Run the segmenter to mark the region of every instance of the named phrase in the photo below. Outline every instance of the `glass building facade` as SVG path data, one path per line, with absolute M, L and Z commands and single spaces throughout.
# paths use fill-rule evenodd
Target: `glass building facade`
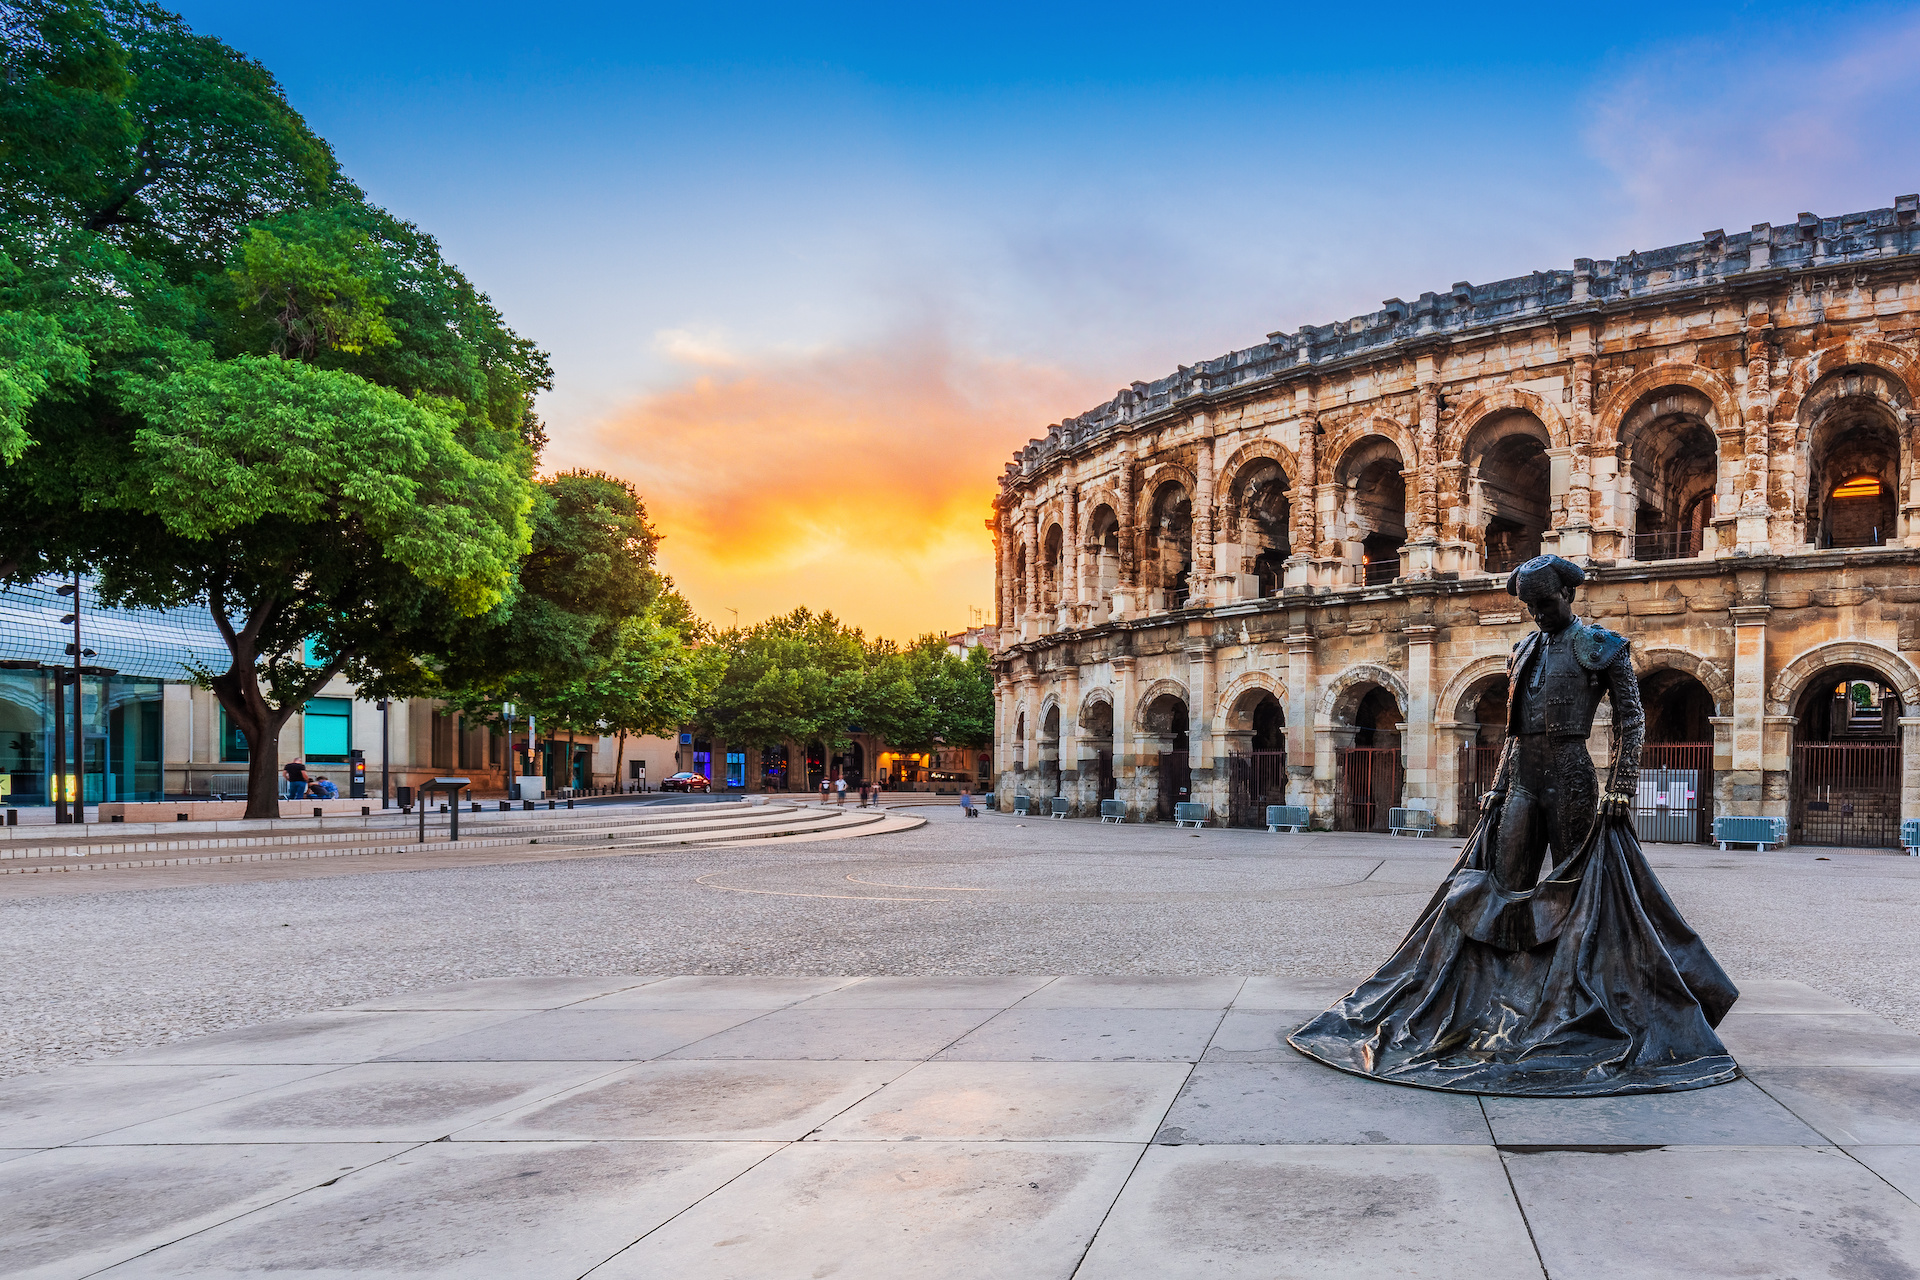
M 204 610 L 135 611 L 106 609 L 97 603 L 91 582 L 81 581 L 78 600 L 83 665 L 90 671 L 80 682 L 81 760 L 73 760 L 74 690 L 70 680 L 73 627 L 60 619 L 74 608 L 74 597 L 59 595 L 60 580 L 42 580 L 0 590 L 0 782 L 6 806 L 17 807 L 51 805 L 64 784 L 67 799 L 91 804 L 164 799 L 164 684 L 190 680 L 194 668 L 210 666 L 224 658 L 225 646 Z M 63 776 L 55 776 L 56 721 L 64 721 L 67 757 Z

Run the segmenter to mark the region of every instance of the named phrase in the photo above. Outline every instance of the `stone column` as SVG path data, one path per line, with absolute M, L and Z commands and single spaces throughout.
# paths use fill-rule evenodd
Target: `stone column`
M 1079 671 L 1077 665 L 1068 665 L 1062 669 L 1057 686 L 1061 730 L 1059 746 L 1059 794 L 1069 800 L 1069 815 L 1078 817 L 1084 810 L 1082 754 L 1084 738 L 1078 717 L 1079 705 Z
M 1747 378 L 1742 393 L 1742 414 L 1744 430 L 1744 454 L 1739 467 L 1738 521 L 1734 535 L 1738 549 L 1749 554 L 1763 554 L 1770 550 L 1771 533 L 1769 526 L 1770 423 L 1775 398 L 1771 380 L 1772 318 L 1764 299 L 1752 299 L 1747 320 Z
M 1335 790 L 1337 783 L 1335 760 L 1337 749 L 1353 745 L 1358 731 L 1355 726 L 1317 723 L 1313 730 L 1315 742 L 1313 791 L 1309 802 L 1315 824 L 1330 830 L 1334 825 Z
M 1311 707 L 1315 680 L 1315 642 L 1307 621 L 1307 610 L 1294 612 L 1287 640 L 1287 795 L 1287 803 L 1311 805 L 1315 767 L 1315 739 Z
M 1037 622 L 1040 615 L 1043 549 L 1040 542 L 1040 515 L 1038 503 L 1034 502 L 1026 508 L 1024 519 L 1027 533 L 1027 576 L 1025 584 L 1026 613 L 1021 629 L 1022 636 L 1027 639 L 1034 639 L 1038 633 Z
M 1299 473 L 1291 478 L 1292 520 L 1291 553 L 1283 572 L 1283 586 L 1288 588 L 1313 585 L 1315 577 L 1312 561 L 1318 552 L 1319 525 L 1316 498 L 1318 479 L 1318 415 L 1309 412 L 1299 420 L 1296 456 Z
M 1128 447 L 1123 445 L 1120 451 L 1118 474 L 1118 538 L 1119 552 L 1118 585 L 1114 598 L 1113 611 L 1120 617 L 1130 616 L 1142 606 L 1138 582 L 1139 531 L 1136 527 L 1135 473 Z
M 1903 716 L 1899 720 L 1903 750 L 1901 756 L 1902 768 L 1900 814 L 1903 818 L 1920 816 L 1920 716 Z
M 1136 694 L 1136 671 L 1134 659 L 1129 655 L 1116 655 L 1111 659 L 1114 703 L 1112 722 L 1113 740 L 1111 744 L 1116 797 L 1128 804 L 1130 817 L 1139 817 L 1135 810 L 1140 801 L 1137 795 L 1137 759 L 1134 747 L 1133 719 Z
M 1213 603 L 1211 595 L 1215 568 L 1214 453 L 1211 421 L 1206 413 L 1196 414 L 1194 421 L 1202 432 L 1197 451 L 1193 520 L 1192 559 L 1188 582 L 1190 602 L 1201 604 Z
M 1071 625 L 1078 626 L 1085 622 L 1085 612 L 1080 606 L 1085 602 L 1084 565 L 1084 533 L 1082 529 L 1081 498 L 1082 487 L 1076 483 L 1068 490 L 1067 525 L 1063 533 L 1067 543 L 1063 548 L 1063 572 L 1070 573 L 1071 583 L 1062 584 L 1061 598 Z
M 1761 814 L 1765 760 L 1765 729 L 1766 631 L 1770 605 L 1734 605 L 1729 610 L 1735 625 L 1732 756 L 1728 790 L 1730 812 L 1739 815 Z
M 1435 359 L 1430 353 L 1416 356 L 1416 377 L 1420 380 L 1416 440 L 1419 456 L 1415 459 L 1417 500 L 1412 513 L 1412 535 L 1403 554 L 1404 573 L 1416 578 L 1429 578 L 1438 570 L 1439 514 L 1439 386 Z
M 1210 636 L 1189 636 L 1185 646 L 1188 669 L 1189 762 L 1192 774 L 1192 800 L 1208 802 L 1217 817 L 1224 814 L 1223 761 L 1216 771 L 1217 756 L 1224 754 L 1214 740 L 1216 721 L 1214 702 L 1217 695 L 1213 641 Z
M 1406 626 L 1408 705 L 1405 709 L 1406 728 L 1403 732 L 1403 751 L 1405 759 L 1405 802 L 1411 807 L 1416 799 L 1437 816 L 1440 800 L 1436 767 L 1437 747 L 1435 721 L 1434 646 L 1437 629 L 1429 620 Z

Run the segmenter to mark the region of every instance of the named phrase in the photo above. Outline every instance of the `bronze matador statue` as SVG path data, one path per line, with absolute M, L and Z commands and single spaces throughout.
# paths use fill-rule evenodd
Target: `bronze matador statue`
M 1294 1049 L 1343 1070 L 1401 1084 L 1473 1093 L 1532 1096 L 1589 1096 L 1695 1088 L 1731 1081 L 1739 1071 L 1714 1031 L 1738 992 L 1671 902 L 1646 862 L 1630 823 L 1645 721 L 1626 637 L 1575 618 L 1571 605 L 1585 572 L 1560 556 L 1539 556 L 1518 567 L 1507 581 L 1540 628 L 1517 644 L 1509 661 L 1507 738 L 1494 784 L 1460 858 L 1394 955 L 1351 994 L 1289 1036 Z M 1586 743 L 1602 696 L 1613 704 L 1613 754 L 1603 792 Z

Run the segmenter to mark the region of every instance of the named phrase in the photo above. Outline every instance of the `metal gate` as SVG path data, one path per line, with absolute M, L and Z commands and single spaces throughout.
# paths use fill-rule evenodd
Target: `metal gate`
M 1284 804 L 1286 792 L 1286 759 L 1284 751 L 1256 751 L 1249 754 L 1229 756 L 1229 826 L 1262 828 L 1266 825 L 1265 806 Z
M 1113 752 L 1109 749 L 1101 749 L 1096 752 L 1098 799 L 1103 800 L 1113 799 L 1116 795 L 1116 783 L 1113 767 Z
M 1159 754 L 1157 821 L 1171 821 L 1175 816 L 1174 804 L 1191 800 L 1191 766 L 1189 756 L 1185 751 Z
M 1896 744 L 1805 744 L 1795 747 L 1790 840 L 1797 844 L 1879 847 L 1898 847 L 1901 750 Z
M 1386 832 L 1388 828 L 1389 810 L 1401 804 L 1403 774 L 1399 748 L 1371 748 L 1353 747 L 1336 749 L 1335 830 Z
M 1710 843 L 1713 809 L 1712 743 L 1659 743 L 1644 745 L 1633 819 L 1636 834 L 1642 842 Z
M 1493 788 L 1502 747 L 1484 747 L 1465 745 L 1460 749 L 1457 827 L 1462 835 L 1468 834 L 1478 819 L 1480 798 Z

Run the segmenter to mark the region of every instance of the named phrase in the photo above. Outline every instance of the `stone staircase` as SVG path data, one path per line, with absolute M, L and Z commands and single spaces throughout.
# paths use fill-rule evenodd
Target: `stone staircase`
M 450 840 L 448 813 L 428 812 L 426 842 L 418 838 L 418 817 L 393 810 L 368 816 L 220 822 L 189 831 L 172 824 L 99 824 L 77 828 L 11 828 L 0 842 L 0 876 L 158 867 L 526 847 L 545 856 L 635 853 L 654 849 L 810 842 L 912 830 L 926 820 L 881 810 L 778 803 L 754 804 L 718 801 L 708 804 L 641 805 L 601 804 L 572 809 L 462 812 L 460 841 Z

